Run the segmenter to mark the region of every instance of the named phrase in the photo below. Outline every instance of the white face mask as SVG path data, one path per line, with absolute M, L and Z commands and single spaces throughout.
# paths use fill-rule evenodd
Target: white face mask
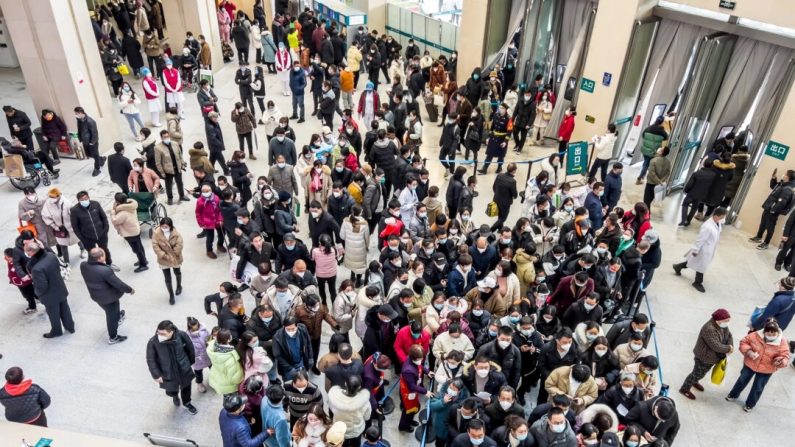
M 636 352 L 640 351 L 643 347 L 642 345 L 634 344 L 630 344 L 630 347 L 632 351 Z
M 565 352 L 568 352 L 571 347 L 571 343 L 566 343 L 568 344 L 562 344 L 560 345 L 560 349 Z
M 202 192 L 202 196 L 206 198 L 210 198 L 211 197 L 213 193 L 210 191 L 206 192 Z
M 598 349 L 594 351 L 598 357 L 603 357 L 607 352 L 607 350 L 605 349 Z
M 621 388 L 624 393 L 625 394 L 629 395 L 634 389 L 634 387 L 626 387 L 622 386 Z
M 158 334 L 157 337 L 159 342 L 163 342 L 167 341 L 171 337 Z
M 505 411 L 506 411 L 512 407 L 513 403 L 509 401 L 504 401 L 500 400 L 499 403 L 500 407 Z
M 484 378 L 487 377 L 489 373 L 489 369 L 478 369 L 477 368 L 476 373 L 480 378 Z
M 509 341 L 500 340 L 499 339 L 498 344 L 500 347 L 500 348 L 505 349 L 510 346 L 511 342 Z

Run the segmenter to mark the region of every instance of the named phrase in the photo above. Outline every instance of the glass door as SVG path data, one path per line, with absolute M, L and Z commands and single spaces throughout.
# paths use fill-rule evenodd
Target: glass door
M 555 49 L 556 45 L 556 34 L 559 28 L 559 23 L 563 2 L 556 0 L 530 0 L 522 30 L 521 44 L 519 55 L 521 62 L 522 72 L 519 78 L 521 83 L 528 85 L 532 82 L 536 74 L 543 74 L 545 82 L 553 82 Z
M 616 151 L 623 147 L 632 125 L 632 120 L 639 98 L 641 87 L 645 78 L 649 60 L 659 25 L 660 19 L 656 18 L 647 22 L 636 21 L 631 42 L 620 78 L 620 83 L 617 89 L 617 93 L 611 117 L 611 122 L 615 123 L 618 133 L 618 138 L 614 147 Z
M 683 186 L 687 178 L 695 169 L 703 149 L 710 146 L 702 141 L 710 127 L 709 117 L 720 89 L 737 37 L 732 35 L 713 35 L 706 38 L 699 46 L 691 79 L 683 98 L 684 102 L 678 116 L 675 127 L 669 140 L 674 159 L 672 173 L 669 186 L 675 189 Z

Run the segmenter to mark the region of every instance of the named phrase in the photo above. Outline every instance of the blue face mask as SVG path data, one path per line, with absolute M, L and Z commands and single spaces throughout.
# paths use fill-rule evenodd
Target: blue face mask
M 478 80 L 480 76 L 478 74 L 474 74 L 476 75 L 473 75 L 473 79 L 476 80 Z
M 520 321 L 520 317 L 518 317 L 510 316 L 509 319 L 511 323 L 516 323 Z
M 493 331 L 489 330 L 488 332 L 489 336 L 494 337 L 495 337 L 499 334 L 495 331 Z
M 87 208 L 89 207 L 90 203 L 90 201 L 88 200 L 82 200 L 79 202 L 82 207 Z
M 419 339 L 421 335 L 421 333 L 418 333 L 412 332 L 411 335 L 413 339 Z
M 267 318 L 262 318 L 262 320 L 265 324 L 269 324 L 273 319 L 273 317 L 269 317 Z
M 285 248 L 289 251 L 293 251 L 295 249 L 295 245 L 286 245 L 285 243 Z
M 470 436 L 469 438 L 472 445 L 477 446 L 482 444 L 484 440 L 484 438 L 477 439 L 473 438 Z

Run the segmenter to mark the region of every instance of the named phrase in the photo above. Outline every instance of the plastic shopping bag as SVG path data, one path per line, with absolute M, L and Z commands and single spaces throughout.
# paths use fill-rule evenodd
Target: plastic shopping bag
M 724 381 L 728 360 L 726 356 L 713 366 L 711 374 L 711 382 L 716 385 L 720 385 Z
M 661 183 L 663 184 L 656 185 L 654 188 L 654 195 L 653 204 L 661 204 L 663 201 L 665 197 L 667 186 L 665 183 Z

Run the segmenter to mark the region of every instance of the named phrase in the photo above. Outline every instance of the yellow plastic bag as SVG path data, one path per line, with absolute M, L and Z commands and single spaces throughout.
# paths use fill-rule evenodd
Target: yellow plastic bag
M 130 73 L 130 71 L 127 65 L 125 64 L 120 64 L 117 66 L 117 70 L 119 74 L 123 76 L 131 74 Z
M 728 359 L 725 357 L 713 366 L 711 374 L 711 382 L 716 385 L 721 385 L 725 377 Z
M 487 205 L 486 213 L 488 217 L 497 217 L 499 213 L 499 209 L 497 203 L 493 201 Z

